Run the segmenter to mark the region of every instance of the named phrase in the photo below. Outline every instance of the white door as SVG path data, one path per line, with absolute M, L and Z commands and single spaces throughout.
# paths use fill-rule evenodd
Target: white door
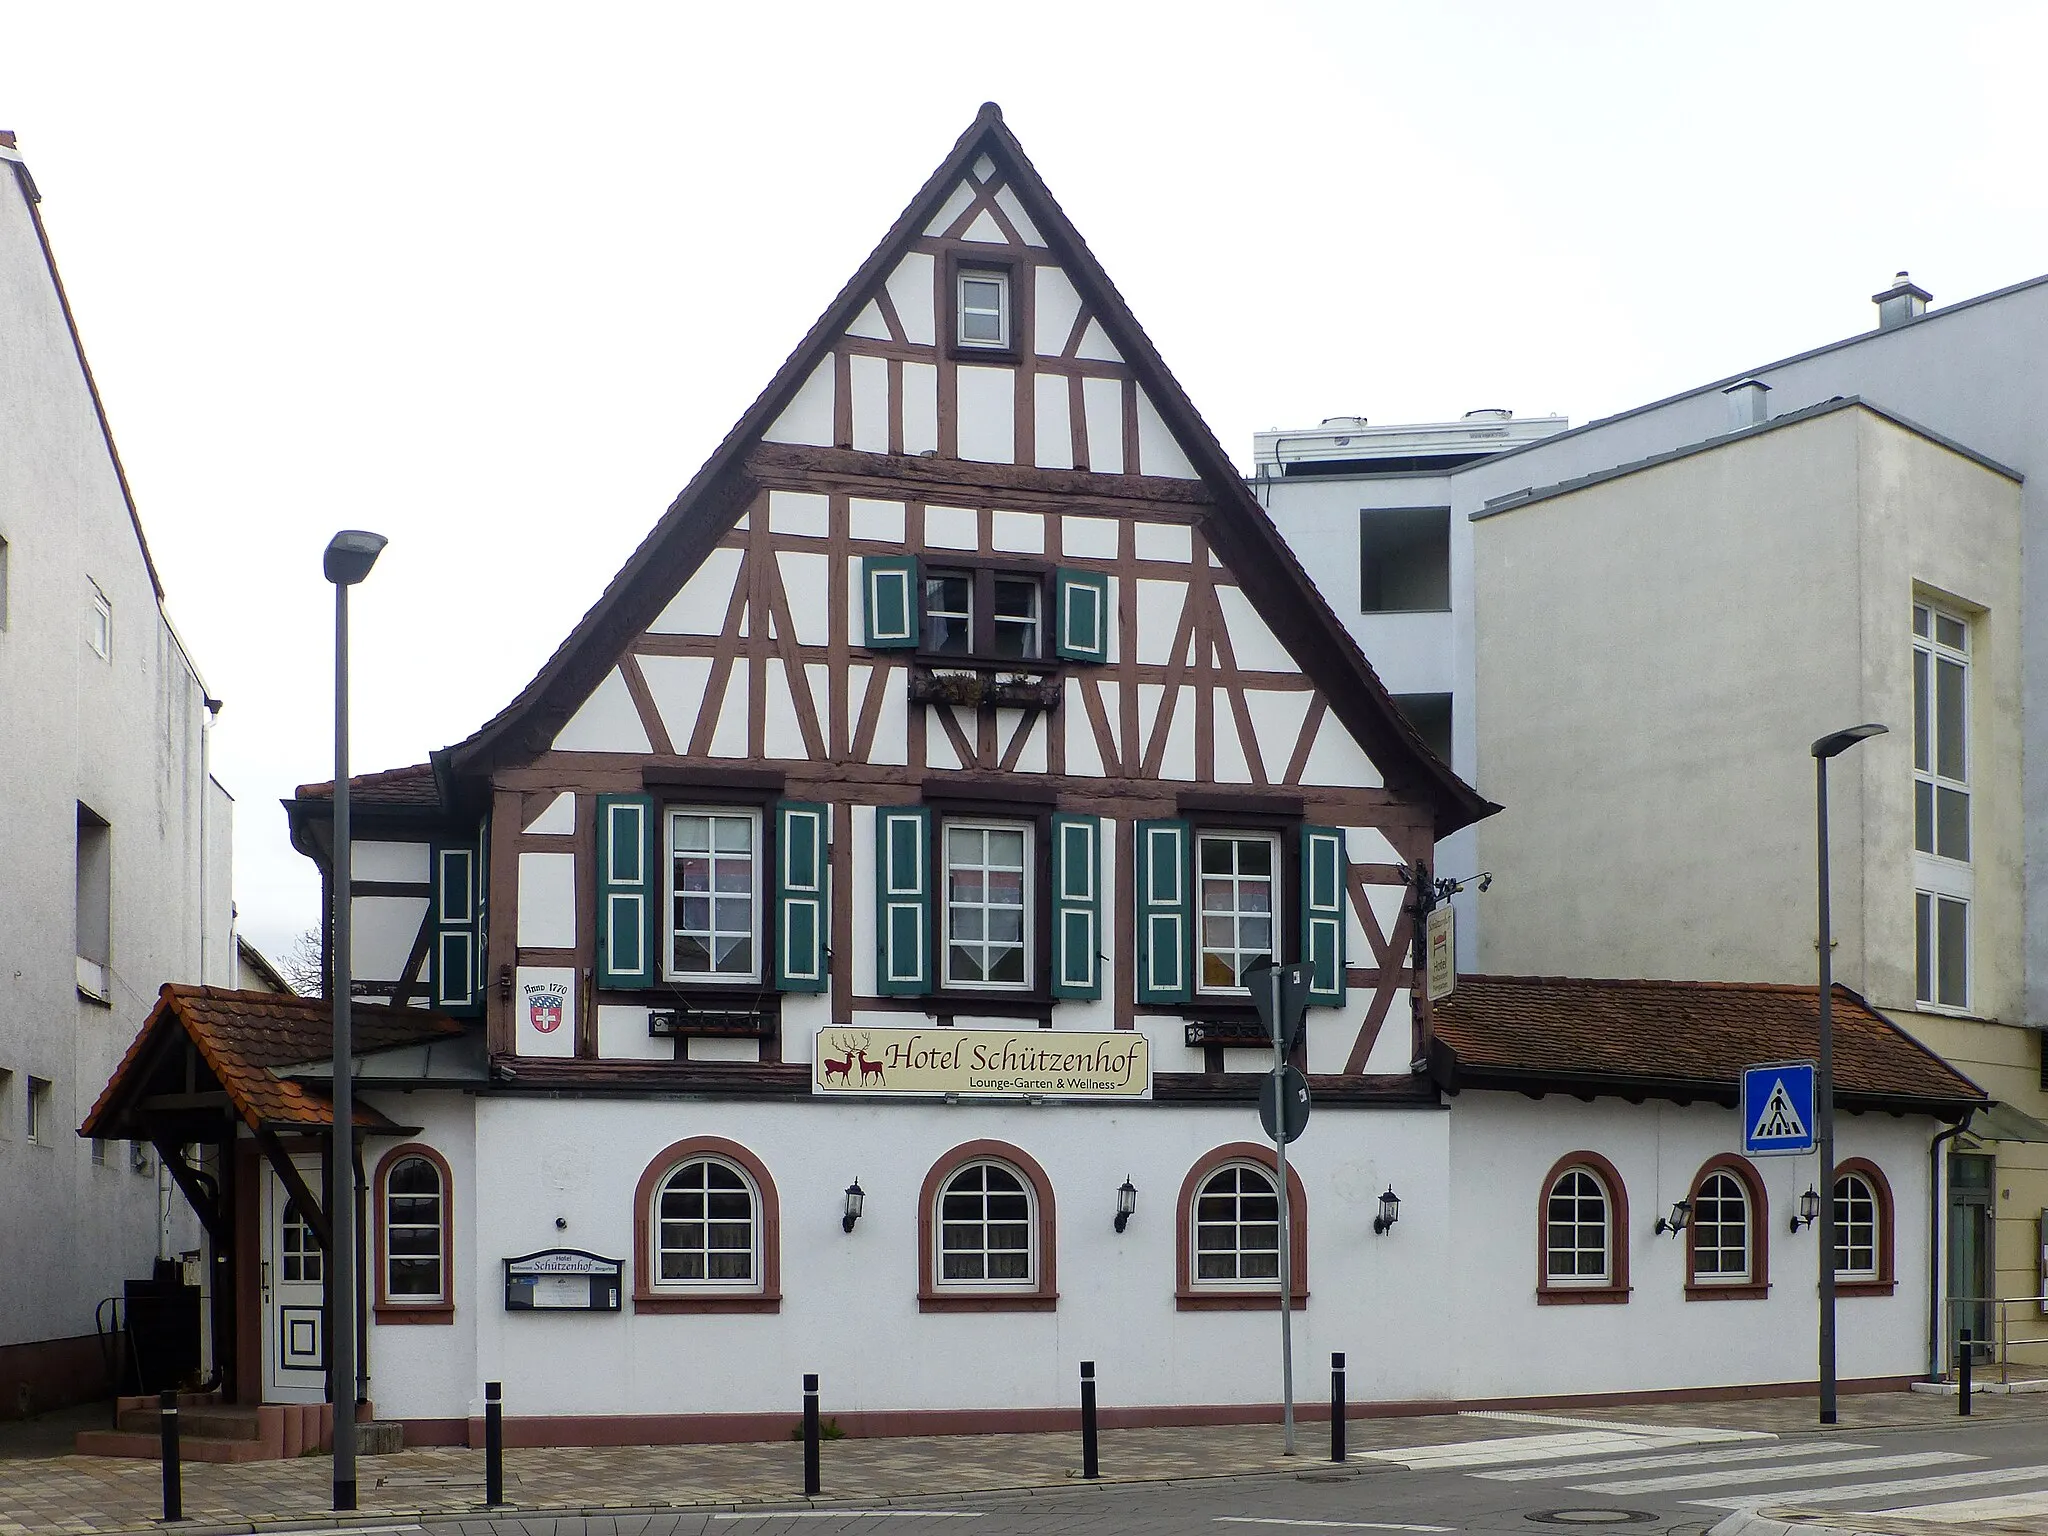
M 265 1169 L 265 1236 L 262 1269 L 264 1400 L 276 1403 L 318 1403 L 326 1399 L 326 1342 L 322 1323 L 326 1258 L 315 1235 L 274 1170 Z M 317 1189 L 320 1183 L 319 1162 L 295 1160 L 307 1187 Z

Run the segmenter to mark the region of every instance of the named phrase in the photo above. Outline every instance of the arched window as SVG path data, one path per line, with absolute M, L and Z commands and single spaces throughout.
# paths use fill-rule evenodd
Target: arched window
M 1021 1149 L 995 1141 L 975 1141 L 955 1148 L 934 1164 L 920 1194 L 919 1301 L 921 1311 L 1052 1310 L 1057 1304 L 1054 1204 L 1051 1187 L 1041 1167 Z
M 1205 1154 L 1188 1173 L 1180 1193 L 1177 1221 L 1176 1306 L 1181 1310 L 1278 1309 L 1280 1283 L 1280 1213 L 1276 1161 L 1270 1147 L 1237 1142 Z M 1308 1298 L 1306 1198 L 1296 1170 L 1289 1167 L 1288 1186 L 1294 1308 L 1304 1307 Z
M 1752 1165 L 1738 1155 L 1726 1154 L 1709 1160 L 1696 1177 L 1690 1193 L 1690 1217 L 1686 1230 L 1688 1261 L 1687 1299 L 1760 1299 L 1768 1294 L 1768 1204 L 1763 1185 Z
M 1868 1160 L 1856 1158 L 1839 1161 L 1835 1186 L 1836 1260 L 1836 1291 L 1838 1296 L 1889 1295 L 1895 1291 L 1891 1191 L 1882 1171 Z
M 452 1323 L 454 1294 L 451 1261 L 453 1247 L 452 1178 L 447 1163 L 436 1150 L 418 1143 L 395 1147 L 380 1160 L 375 1183 L 376 1317 L 379 1323 Z
M 773 1183 L 765 1167 L 745 1148 L 719 1137 L 697 1137 L 672 1144 L 647 1165 L 636 1190 L 634 1304 L 635 1312 L 779 1311 L 779 1208 Z
M 1630 1293 L 1626 1186 L 1613 1165 L 1597 1153 L 1573 1152 L 1555 1163 L 1542 1183 L 1538 1218 L 1539 1238 L 1538 1299 L 1540 1304 L 1625 1303 Z

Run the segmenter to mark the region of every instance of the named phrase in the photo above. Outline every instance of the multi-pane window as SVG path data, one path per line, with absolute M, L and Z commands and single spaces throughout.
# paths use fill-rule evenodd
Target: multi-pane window
M 1878 1201 L 1872 1183 L 1861 1174 L 1851 1173 L 1838 1176 L 1835 1185 L 1835 1266 L 1838 1275 L 1851 1278 L 1875 1278 L 1878 1273 Z
M 669 830 L 672 873 L 669 909 L 671 921 L 670 974 L 675 977 L 725 981 L 752 981 L 760 979 L 760 817 L 754 812 L 681 808 L 670 811 Z
M 1277 1285 L 1279 1276 L 1279 1207 L 1274 1178 L 1263 1169 L 1247 1164 L 1232 1164 L 1216 1172 L 1202 1183 L 1194 1201 L 1194 1280 L 1219 1285 Z
M 958 343 L 963 346 L 1002 350 L 1011 346 L 1011 324 L 1007 274 L 996 271 L 964 269 L 958 272 L 956 298 Z
M 1607 1194 L 1599 1179 L 1585 1168 L 1568 1169 L 1551 1187 L 1546 1202 L 1545 1275 L 1552 1284 L 1605 1283 L 1610 1277 L 1610 1226 Z
M 324 1279 L 324 1257 L 317 1238 L 294 1201 L 288 1201 L 281 1220 L 279 1250 L 282 1281 L 317 1283 Z
M 1254 959 L 1278 954 L 1276 893 L 1279 861 L 1278 840 L 1263 834 L 1203 834 L 1199 835 L 1199 989 L 1209 992 L 1241 991 L 1243 969 Z
M 1043 657 L 1043 580 L 1036 574 L 1005 573 L 991 570 L 928 569 L 923 577 L 923 649 L 927 654 L 1004 661 L 1035 661 Z
M 31 1076 L 27 1078 L 24 1130 L 25 1139 L 33 1144 L 48 1140 L 51 1129 L 49 1124 L 51 1087 L 50 1081 Z
M 1027 867 L 1030 850 L 1029 828 L 1013 825 L 949 822 L 945 828 L 946 986 L 1022 988 L 1029 985 Z
M 1033 1282 L 1035 1268 L 1033 1195 L 1020 1175 L 999 1163 L 973 1163 L 953 1174 L 943 1185 L 937 1203 L 938 1279 L 941 1284 L 1027 1285 Z
M 1965 899 L 1923 891 L 1916 893 L 1916 998 L 1922 1002 L 1960 1009 L 1968 1007 L 1968 938 L 1969 904 Z
M 1741 1179 L 1727 1171 L 1715 1171 L 1702 1180 L 1693 1201 L 1693 1276 L 1699 1283 L 1744 1282 L 1750 1279 L 1750 1207 L 1748 1190 Z
M 721 1160 L 706 1158 L 685 1162 L 664 1180 L 655 1197 L 656 1250 L 655 1255 L 657 1282 L 665 1286 L 756 1286 L 757 1221 L 755 1191 L 744 1174 Z
M 438 1301 L 446 1298 L 443 1243 L 444 1192 L 439 1168 L 425 1157 L 407 1156 L 395 1164 L 387 1174 L 385 1190 L 385 1296 L 396 1301 Z
M 1970 722 L 1970 627 L 1963 619 L 1923 603 L 1913 607 L 1914 766 L 1916 877 L 1916 997 L 1921 1002 L 1960 1010 L 1969 1006 L 1969 906 L 1973 893 L 1969 732 Z

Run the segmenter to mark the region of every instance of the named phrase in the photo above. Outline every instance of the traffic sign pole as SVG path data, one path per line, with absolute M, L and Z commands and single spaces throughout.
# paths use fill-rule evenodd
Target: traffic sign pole
M 1269 990 L 1271 1031 L 1274 1051 L 1273 1092 L 1280 1111 L 1275 1117 L 1274 1137 L 1278 1178 L 1280 1304 L 1283 1392 L 1284 1455 L 1293 1456 L 1296 1452 L 1291 1337 L 1291 1302 L 1292 1284 L 1290 1204 L 1288 1190 L 1285 1078 L 1287 1038 L 1290 1032 L 1282 1008 L 1282 979 L 1280 966 L 1272 965 L 1262 979 Z

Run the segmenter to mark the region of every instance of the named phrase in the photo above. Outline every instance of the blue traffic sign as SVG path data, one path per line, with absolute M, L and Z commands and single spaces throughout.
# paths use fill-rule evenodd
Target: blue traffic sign
M 1744 1069 L 1741 1102 L 1744 1154 L 1754 1156 L 1811 1154 L 1817 1148 L 1817 1068 L 1811 1061 L 1752 1065 Z

